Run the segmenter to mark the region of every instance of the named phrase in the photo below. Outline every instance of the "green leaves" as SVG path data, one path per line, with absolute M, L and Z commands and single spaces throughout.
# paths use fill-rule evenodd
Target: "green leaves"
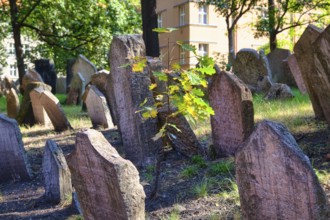
M 173 28 L 154 28 L 153 31 L 159 33 L 169 33 L 177 30 L 179 29 Z

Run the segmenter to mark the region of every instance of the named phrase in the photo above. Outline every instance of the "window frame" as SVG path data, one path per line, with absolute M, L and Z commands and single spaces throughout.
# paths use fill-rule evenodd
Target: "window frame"
M 179 61 L 180 65 L 185 65 L 186 63 L 186 51 L 182 48 L 180 48 L 179 55 L 179 59 L 180 57 Z
M 157 26 L 158 28 L 162 28 L 163 26 L 163 20 L 162 13 L 158 13 L 157 16 Z
M 209 44 L 204 43 L 200 43 L 199 45 L 198 43 L 198 55 L 201 56 L 208 56 L 209 52 Z M 202 47 L 202 51 L 201 49 Z
M 185 5 L 181 5 L 180 7 L 179 5 L 179 26 L 181 26 L 185 25 L 185 14 L 186 16 L 185 11 Z
M 207 5 L 200 5 L 198 9 L 198 20 L 199 24 L 208 24 L 208 9 Z

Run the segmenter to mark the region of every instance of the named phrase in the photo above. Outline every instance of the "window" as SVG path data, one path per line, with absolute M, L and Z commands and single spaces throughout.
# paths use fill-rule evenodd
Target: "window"
M 184 6 L 180 6 L 179 9 L 179 16 L 180 20 L 179 21 L 179 25 L 181 26 L 185 24 L 185 10 Z
M 10 43 L 9 46 L 8 50 L 8 54 L 15 54 L 15 48 L 14 43 Z
M 162 28 L 162 15 L 160 12 L 157 16 L 157 22 L 158 26 L 156 27 L 161 28 Z
M 17 74 L 16 65 L 10 65 L 10 76 L 17 77 Z
M 24 46 L 23 44 L 25 54 L 28 55 L 30 51 L 30 46 L 26 44 Z
M 181 48 L 180 49 L 180 65 L 184 65 L 186 63 L 185 60 L 185 55 L 186 55 L 185 51 Z
M 209 55 L 208 54 L 208 44 L 199 44 L 198 51 L 198 55 L 203 56 Z
M 200 6 L 199 7 L 199 13 L 198 11 L 199 19 L 199 24 L 205 24 L 209 23 L 207 21 L 207 7 L 206 5 L 202 5 Z

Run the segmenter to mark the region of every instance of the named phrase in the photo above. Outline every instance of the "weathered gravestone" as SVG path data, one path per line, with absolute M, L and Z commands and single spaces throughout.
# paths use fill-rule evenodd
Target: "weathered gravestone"
M 43 80 L 39 73 L 32 69 L 29 69 L 24 76 L 22 80 L 21 90 L 22 88 L 24 92 L 25 90 L 27 85 L 33 82 L 42 82 L 43 84 Z
M 72 67 L 74 64 L 76 60 L 75 58 L 73 59 L 71 59 L 67 60 L 66 67 L 66 92 L 69 92 L 69 90 L 73 75 L 72 68 Z
M 19 99 L 15 89 L 14 88 L 10 88 L 10 89 L 6 91 L 6 97 L 7 109 L 7 113 L 8 117 L 12 118 L 16 118 L 18 114 L 20 106 Z
M 57 78 L 56 87 L 56 93 L 59 94 L 65 94 L 67 91 L 66 86 L 67 88 L 66 83 L 66 77 L 61 76 Z
M 139 182 L 139 174 L 137 170 L 131 162 L 120 157 L 118 153 L 104 137 L 100 132 L 93 130 L 88 130 L 83 132 L 79 132 L 76 137 L 76 144 L 74 152 L 68 156 L 68 162 L 72 175 L 72 181 L 77 193 L 79 201 L 83 211 L 84 219 L 89 220 L 99 219 L 138 220 L 144 220 L 145 214 L 145 194 L 142 186 Z
M 330 50 L 329 52 L 330 44 L 330 24 L 320 35 L 313 43 L 314 56 L 315 70 L 313 75 L 314 80 L 318 82 L 314 88 L 317 95 L 323 112 L 326 120 L 330 127 L 330 65 L 329 61 L 330 57 Z
M 72 66 L 72 69 L 73 75 L 80 73 L 85 81 L 86 85 L 87 84 L 91 81 L 92 74 L 93 75 L 97 73 L 97 69 L 96 68 L 87 58 L 82 55 L 79 55 Z M 71 87 L 71 82 L 70 85 Z
M 105 128 L 112 128 L 114 127 L 106 99 L 104 95 L 100 92 L 96 86 L 92 85 L 86 89 L 86 94 L 84 102 L 85 102 L 87 107 L 88 113 L 91 119 L 93 127 L 97 127 L 102 126 Z
M 258 54 L 258 52 L 252 49 L 241 49 L 237 54 L 235 59 L 233 63 L 233 72 L 248 86 L 251 91 L 259 92 L 263 92 L 267 91 L 271 87 L 271 83 L 270 79 L 271 75 L 271 72 L 269 68 L 267 60 L 263 56 Z
M 291 54 L 288 58 L 288 64 L 293 76 L 298 87 L 301 93 L 305 94 L 307 91 L 305 84 L 302 77 L 302 74 L 299 67 L 295 54 Z
M 318 97 L 318 93 L 317 88 L 321 82 L 319 78 L 316 73 L 316 68 L 314 62 L 314 51 L 312 43 L 317 39 L 323 30 L 311 24 L 310 23 L 305 30 L 294 47 L 294 52 L 299 66 L 302 74 L 302 77 L 306 86 L 309 97 L 312 103 L 313 108 L 316 118 L 321 119 L 326 119 L 320 103 L 320 98 Z
M 110 105 L 115 117 L 113 119 L 118 126 L 121 133 L 125 152 L 125 157 L 138 166 L 146 165 L 144 161 L 152 161 L 157 159 L 156 155 L 162 147 L 162 140 L 153 141 L 152 139 L 158 131 L 157 122 L 157 118 L 152 118 L 144 120 L 141 112 L 136 113 L 140 108 L 140 104 L 147 99 L 146 106 L 154 104 L 153 93 L 148 89 L 151 83 L 149 75 L 147 71 L 139 72 L 133 72 L 132 67 L 125 64 L 133 64 L 136 57 L 145 58 L 145 46 L 141 35 L 126 35 L 124 36 L 118 36 L 113 39 L 110 50 L 110 55 L 109 60 L 111 68 L 107 83 L 107 98 L 110 102 Z
M 62 131 L 67 130 L 72 128 L 68 120 L 67 119 L 65 114 L 57 97 L 53 95 L 50 91 L 43 91 L 40 97 L 40 101 L 42 105 L 45 109 L 54 127 L 55 131 Z
M 22 136 L 19 128 L 17 122 L 13 119 L 11 119 L 0 113 L 0 183 L 7 181 L 16 180 L 14 181 L 21 180 L 26 180 L 30 179 L 31 173 L 30 175 L 30 171 L 29 164 L 25 152 L 22 140 Z
M 40 100 L 40 98 L 45 89 L 41 87 L 37 87 L 30 91 L 30 97 L 32 105 L 33 113 L 35 121 L 35 123 L 42 125 L 46 127 L 52 127 L 52 123 L 47 113 Z
M 83 94 L 85 90 L 86 82 L 81 73 L 77 73 L 76 75 L 75 73 L 71 82 L 69 92 L 67 96 L 66 104 L 69 105 L 77 105 L 81 103 L 82 94 Z
M 35 66 L 35 70 L 39 73 L 43 80 L 45 84 L 49 85 L 52 87 L 51 91 L 54 95 L 56 92 L 57 74 L 55 70 L 55 67 L 53 62 L 52 62 L 48 59 L 39 59 L 34 61 Z
M 265 100 L 282 99 L 294 98 L 294 94 L 292 93 L 291 89 L 288 85 L 280 83 L 274 83 L 267 93 L 264 97 Z
M 290 51 L 286 49 L 276 48 L 275 50 L 268 54 L 267 55 L 269 66 L 271 70 L 272 82 L 286 84 L 290 86 L 296 86 L 296 84 L 291 72 L 289 68 L 288 69 L 287 58 L 291 55 Z
M 45 195 L 48 201 L 58 204 L 59 203 L 65 201 L 66 196 L 71 196 L 72 192 L 71 175 L 70 171 L 63 153 L 60 147 L 52 140 L 48 140 L 46 143 L 45 150 L 43 156 L 42 166 L 44 179 L 45 183 Z
M 229 72 L 222 71 L 213 75 L 209 88 L 209 98 L 210 104 L 214 111 L 215 115 L 211 117 L 212 136 L 214 148 L 219 156 L 223 156 L 234 155 L 239 145 L 252 133 L 254 124 L 254 115 L 252 99 L 252 94 L 246 85 L 235 75 Z
M 103 70 L 101 70 L 97 72 L 97 74 L 92 75 L 91 80 L 91 84 L 96 86 L 103 94 L 106 94 L 107 79 L 109 76 L 109 71 Z
M 239 190 L 243 219 L 286 219 L 299 220 L 304 219 L 308 220 L 319 219 L 330 219 L 329 205 L 324 192 L 318 181 L 308 158 L 303 153 L 297 144 L 294 138 L 285 127 L 281 124 L 269 121 L 262 121 L 251 135 L 240 147 L 236 154 L 236 177 Z

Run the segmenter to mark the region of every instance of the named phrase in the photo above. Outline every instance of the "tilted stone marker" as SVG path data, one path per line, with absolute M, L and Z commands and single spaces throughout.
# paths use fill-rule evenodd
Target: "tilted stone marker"
M 70 171 L 63 153 L 60 147 L 52 140 L 48 140 L 46 143 L 45 150 L 43 156 L 43 160 L 42 165 L 43 173 L 45 184 L 45 195 L 47 199 L 51 202 L 55 203 L 59 203 L 65 201 L 66 196 L 71 196 L 72 192 L 71 175 Z
M 233 72 L 248 86 L 251 91 L 262 92 L 268 91 L 271 86 L 271 79 L 270 81 L 271 73 L 266 59 L 260 55 L 255 50 L 251 49 L 241 49 L 237 54 L 235 59 L 233 63 Z
M 225 156 L 234 155 L 239 145 L 252 133 L 254 124 L 254 115 L 252 99 L 252 94 L 246 85 L 235 75 L 229 72 L 223 71 L 212 76 L 211 84 L 209 86 L 209 98 L 210 104 L 213 109 L 215 114 L 211 118 L 212 136 L 214 148 L 219 156 Z
M 55 131 L 62 131 L 67 130 L 72 128 L 69 122 L 66 117 L 66 116 L 57 97 L 53 95 L 50 91 L 43 91 L 40 97 L 40 101 L 42 105 L 45 109 L 54 127 Z
M 131 67 L 126 65 L 133 63 L 135 57 L 145 58 L 145 46 L 141 35 L 127 35 L 123 36 L 118 36 L 113 39 L 110 50 L 110 56 L 109 60 L 111 69 L 107 84 L 107 98 L 110 102 L 110 106 L 114 111 L 115 119 L 113 118 L 118 126 L 122 136 L 125 154 L 125 158 L 130 159 L 136 166 L 142 166 L 146 160 L 155 160 L 158 153 L 162 146 L 161 140 L 153 141 L 152 139 L 158 131 L 157 123 L 157 119 L 150 119 L 144 120 L 141 113 L 135 113 L 140 109 L 140 105 L 146 98 L 148 101 L 145 106 L 154 104 L 153 94 L 149 89 L 150 83 L 151 85 L 150 77 L 147 71 L 139 72 L 133 72 Z
M 87 58 L 82 55 L 79 55 L 72 66 L 72 69 L 73 75 L 80 73 L 85 81 L 86 85 L 87 84 L 91 81 L 92 74 L 93 75 L 97 73 L 97 70 L 93 63 L 88 60 Z M 71 85 L 72 81 L 70 84 Z
M 86 89 L 87 96 L 86 94 L 86 97 L 85 102 L 87 107 L 88 113 L 91 119 L 93 127 L 97 127 L 102 126 L 105 128 L 112 128 L 114 127 L 106 99 L 104 95 L 98 90 L 96 86 L 92 85 Z
M 316 73 L 316 68 L 314 62 L 314 49 L 312 44 L 322 32 L 322 29 L 310 24 L 305 30 L 294 47 L 294 52 L 299 66 L 302 74 L 302 77 L 306 86 L 309 97 L 312 103 L 313 108 L 315 115 L 318 119 L 325 119 L 325 115 L 323 111 L 321 106 L 320 99 L 318 96 L 317 86 L 318 88 L 320 81 Z
M 83 211 L 84 219 L 88 220 L 99 219 L 113 219 L 124 220 L 128 219 L 135 220 L 144 220 L 145 214 L 145 194 L 142 186 L 139 182 L 139 174 L 136 168 L 131 162 L 120 157 L 118 153 L 104 137 L 100 132 L 93 130 L 88 130 L 83 132 L 79 132 L 76 137 L 76 143 L 74 152 L 67 157 L 69 166 L 72 174 L 72 181 L 77 193 L 79 201 Z
M 326 120 L 330 127 L 330 65 L 329 61 L 330 55 L 329 46 L 330 48 L 330 24 L 321 34 L 315 41 L 313 44 L 314 54 L 315 71 L 313 74 L 313 81 L 318 84 L 314 85 L 315 93 L 316 91 L 321 106 Z
M 294 96 L 293 92 L 292 92 L 290 87 L 288 85 L 280 83 L 274 83 L 267 93 L 264 97 L 265 100 L 282 99 L 284 99 L 293 98 Z
M 20 106 L 19 99 L 15 89 L 13 88 L 9 88 L 11 89 L 7 90 L 6 94 L 7 112 L 8 117 L 12 118 L 16 118 L 18 114 Z
M 79 71 L 77 74 L 74 74 L 72 81 L 71 81 L 69 93 L 68 92 L 66 104 L 69 105 L 77 105 L 81 103 L 82 94 L 84 93 L 86 84 L 86 81 L 83 76 Z
M 42 125 L 46 127 L 52 127 L 52 123 L 45 109 L 41 103 L 40 100 L 41 94 L 45 91 L 43 88 L 39 87 L 37 87 L 30 92 L 30 97 L 32 105 L 34 117 L 36 123 Z
M 243 219 L 288 219 L 299 220 L 304 219 L 308 220 L 319 219 L 330 219 L 329 205 L 325 194 L 319 183 L 308 158 L 303 153 L 297 144 L 294 138 L 286 128 L 281 124 L 269 121 L 262 121 L 251 135 L 241 146 L 236 155 L 236 177 L 239 190 Z
M 11 119 L 0 113 L 0 183 L 7 181 L 16 180 L 14 181 L 22 180 L 26 180 L 30 179 L 31 174 L 29 164 L 25 152 L 22 140 L 22 136 L 19 128 L 17 122 L 13 119 Z
M 21 86 L 23 90 L 25 90 L 27 85 L 30 83 L 35 82 L 42 82 L 42 83 L 44 82 L 42 78 L 38 72 L 32 69 L 29 69 L 24 76 L 22 80 L 22 86 Z
M 293 76 L 298 87 L 301 93 L 305 94 L 307 91 L 305 84 L 302 77 L 302 73 L 301 72 L 295 55 L 293 54 L 291 54 L 288 58 L 288 64 Z

